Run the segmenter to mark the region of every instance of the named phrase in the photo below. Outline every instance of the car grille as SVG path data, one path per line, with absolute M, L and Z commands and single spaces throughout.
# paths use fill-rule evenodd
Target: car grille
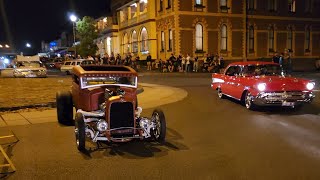
M 125 127 L 134 127 L 134 125 L 133 104 L 130 102 L 115 102 L 111 104 L 110 111 L 110 127 L 111 129 Z
M 285 92 L 283 91 L 281 92 L 266 92 L 261 94 L 260 97 L 263 98 L 268 101 L 284 101 L 284 100 L 289 102 L 292 101 L 297 101 L 305 99 L 306 95 L 306 93 L 299 91 L 289 91 Z

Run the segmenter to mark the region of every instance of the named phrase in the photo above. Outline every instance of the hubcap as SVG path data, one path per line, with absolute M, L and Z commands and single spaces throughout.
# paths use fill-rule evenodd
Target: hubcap
M 222 98 L 222 92 L 219 88 L 218 90 L 218 97 L 221 98 Z
M 252 104 L 251 99 L 251 95 L 249 92 L 246 96 L 245 102 L 246 108 L 250 109 L 249 108 L 251 107 L 251 102 Z

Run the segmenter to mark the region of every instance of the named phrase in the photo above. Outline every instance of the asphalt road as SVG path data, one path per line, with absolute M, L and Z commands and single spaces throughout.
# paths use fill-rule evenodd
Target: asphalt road
M 254 111 L 248 111 L 240 103 L 227 99 L 221 100 L 217 98 L 216 94 L 210 87 L 210 74 L 174 75 L 170 74 L 162 75 L 145 74 L 139 78 L 141 82 L 169 85 L 185 89 L 188 93 L 188 97 L 181 101 L 159 107 L 165 112 L 168 127 L 167 134 L 167 144 L 161 145 L 151 142 L 138 141 L 122 144 L 117 144 L 98 150 L 92 149 L 89 154 L 80 153 L 76 148 L 73 127 L 62 126 L 57 123 L 49 123 L 9 127 L 21 139 L 16 145 L 6 149 L 17 169 L 15 173 L 8 175 L 8 179 L 148 179 L 264 179 L 269 180 L 282 179 L 320 179 L 320 105 L 319 92 L 316 93 L 317 97 L 313 103 L 304 107 L 299 111 L 277 108 Z M 153 109 L 145 109 L 143 115 L 147 116 L 151 115 Z

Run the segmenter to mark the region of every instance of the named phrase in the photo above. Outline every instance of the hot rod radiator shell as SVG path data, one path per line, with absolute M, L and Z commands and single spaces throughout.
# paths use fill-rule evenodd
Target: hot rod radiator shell
M 109 125 L 111 130 L 116 128 L 120 128 L 129 127 L 134 128 L 134 111 L 133 104 L 130 102 L 112 102 L 110 108 L 110 114 Z

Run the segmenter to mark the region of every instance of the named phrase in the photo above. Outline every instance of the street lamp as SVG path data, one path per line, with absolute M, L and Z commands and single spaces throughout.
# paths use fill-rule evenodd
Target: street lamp
M 29 48 L 31 48 L 31 44 L 30 43 L 26 43 L 26 47 Z
M 75 43 L 76 39 L 75 32 L 76 34 L 75 29 L 75 22 L 77 21 L 77 17 L 74 15 L 70 15 L 70 17 L 69 17 L 73 24 L 73 43 L 75 50 L 75 59 L 77 55 Z

